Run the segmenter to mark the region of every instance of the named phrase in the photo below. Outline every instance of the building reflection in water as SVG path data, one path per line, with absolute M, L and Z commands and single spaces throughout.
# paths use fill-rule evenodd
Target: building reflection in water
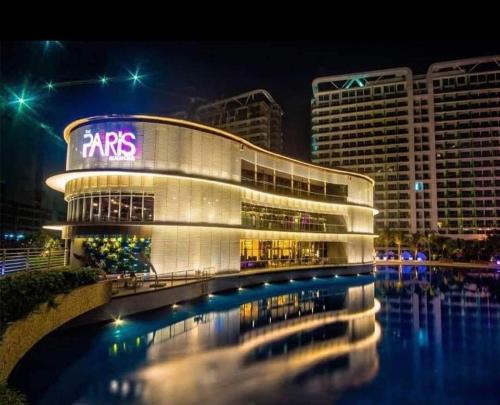
M 496 337 L 500 322 L 500 274 L 494 272 L 481 270 L 440 268 L 423 266 L 379 266 L 376 287 L 376 295 L 382 307 L 377 317 L 384 331 L 384 357 L 393 360 L 400 358 L 404 348 L 408 368 L 413 378 L 410 383 L 404 385 L 404 395 L 410 398 L 419 398 L 424 391 L 428 393 L 427 400 L 433 403 L 438 403 L 448 396 L 447 392 L 459 379 L 463 381 L 482 380 L 485 358 L 495 359 L 499 341 Z M 418 377 L 432 372 L 432 387 L 429 391 L 428 381 Z M 387 363 L 384 368 L 392 368 Z M 387 396 L 386 400 L 390 402 L 391 398 Z
M 376 344 L 380 336 L 380 329 L 374 318 L 379 306 L 374 297 L 374 283 L 359 286 L 340 289 L 331 287 L 300 291 L 254 300 L 224 312 L 212 312 L 189 318 L 137 338 L 136 344 L 148 345 L 146 366 L 118 380 L 111 380 L 108 393 L 117 398 L 128 398 L 143 403 L 206 403 L 269 402 L 283 399 L 284 392 L 295 400 L 328 394 L 329 399 L 348 388 L 370 380 L 376 375 L 378 367 Z M 111 345 L 110 354 L 118 355 L 124 343 Z M 276 389 L 285 385 L 287 389 Z
M 323 279 L 253 288 L 204 300 L 125 319 L 123 324 L 90 327 L 47 337 L 28 354 L 17 371 L 17 387 L 30 393 L 29 402 L 37 404 L 70 403 L 198 403 L 330 403 L 337 399 L 346 402 L 398 403 L 408 398 L 427 403 L 445 403 L 447 398 L 474 398 L 481 389 L 493 396 L 497 392 L 499 348 L 500 303 L 500 274 L 483 274 L 467 270 L 437 269 L 422 267 L 386 267 L 377 268 L 377 281 L 370 277 Z M 379 340 L 381 328 L 384 340 Z

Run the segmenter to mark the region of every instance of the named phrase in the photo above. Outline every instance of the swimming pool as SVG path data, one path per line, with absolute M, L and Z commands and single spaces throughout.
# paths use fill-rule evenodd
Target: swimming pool
M 499 281 L 497 276 L 473 275 L 466 271 L 423 268 L 381 267 L 375 276 L 331 277 L 270 284 L 218 294 L 198 300 L 124 319 L 122 323 L 113 323 L 57 332 L 44 339 L 25 357 L 12 374 L 10 382 L 28 395 L 30 403 L 43 404 L 63 403 L 96 404 L 131 403 L 137 404 L 166 403 L 334 403 L 434 403 L 451 402 L 498 403 L 500 380 L 500 338 Z

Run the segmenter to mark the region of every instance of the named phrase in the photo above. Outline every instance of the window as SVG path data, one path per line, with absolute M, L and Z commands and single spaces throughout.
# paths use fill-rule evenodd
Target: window
M 75 222 L 106 222 L 153 221 L 154 217 L 154 195 L 147 193 L 93 193 L 91 194 L 84 194 L 72 197 L 68 204 L 68 220 Z

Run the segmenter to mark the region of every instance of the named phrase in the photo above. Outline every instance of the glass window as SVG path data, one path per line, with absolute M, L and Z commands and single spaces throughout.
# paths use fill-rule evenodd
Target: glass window
M 101 197 L 101 207 L 100 220 L 103 221 L 108 221 L 109 219 L 109 196 L 107 195 Z
M 145 196 L 144 199 L 144 209 L 143 207 L 144 213 L 144 221 L 152 221 L 154 218 L 154 198 L 151 196 Z
M 94 221 L 99 221 L 99 196 L 97 195 L 95 195 L 91 197 L 92 201 L 91 213 L 91 220 Z
M 119 219 L 119 205 L 120 197 L 117 195 L 111 195 L 110 200 L 110 221 L 118 221 Z
M 83 212 L 82 221 L 87 221 L 91 220 L 91 210 L 92 204 L 91 197 L 89 196 L 85 196 L 82 201 L 84 202 L 83 208 L 84 208 Z
M 133 196 L 132 199 L 132 203 L 131 220 L 134 221 L 142 221 L 142 216 L 143 196 Z
M 131 200 L 131 196 L 129 195 L 122 195 L 120 199 L 120 221 L 130 221 L 130 216 L 131 208 L 130 210 Z
M 154 217 L 154 194 L 139 194 L 133 195 L 129 194 L 107 193 L 105 194 L 98 194 L 76 197 L 69 201 L 68 206 L 68 221 L 100 221 L 104 222 L 111 221 L 153 221 Z

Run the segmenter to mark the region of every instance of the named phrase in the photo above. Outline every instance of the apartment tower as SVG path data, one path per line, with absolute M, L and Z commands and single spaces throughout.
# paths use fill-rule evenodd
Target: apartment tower
M 312 119 L 312 162 L 326 166 L 347 168 L 372 177 L 375 181 L 375 207 L 381 211 L 376 217 L 376 226 L 379 230 L 385 227 L 406 232 L 424 232 L 435 231 L 455 238 L 483 238 L 488 232 L 499 227 L 500 209 L 500 56 L 492 56 L 432 64 L 425 75 L 416 75 L 407 67 L 317 78 L 312 82 L 313 98 L 311 103 Z

